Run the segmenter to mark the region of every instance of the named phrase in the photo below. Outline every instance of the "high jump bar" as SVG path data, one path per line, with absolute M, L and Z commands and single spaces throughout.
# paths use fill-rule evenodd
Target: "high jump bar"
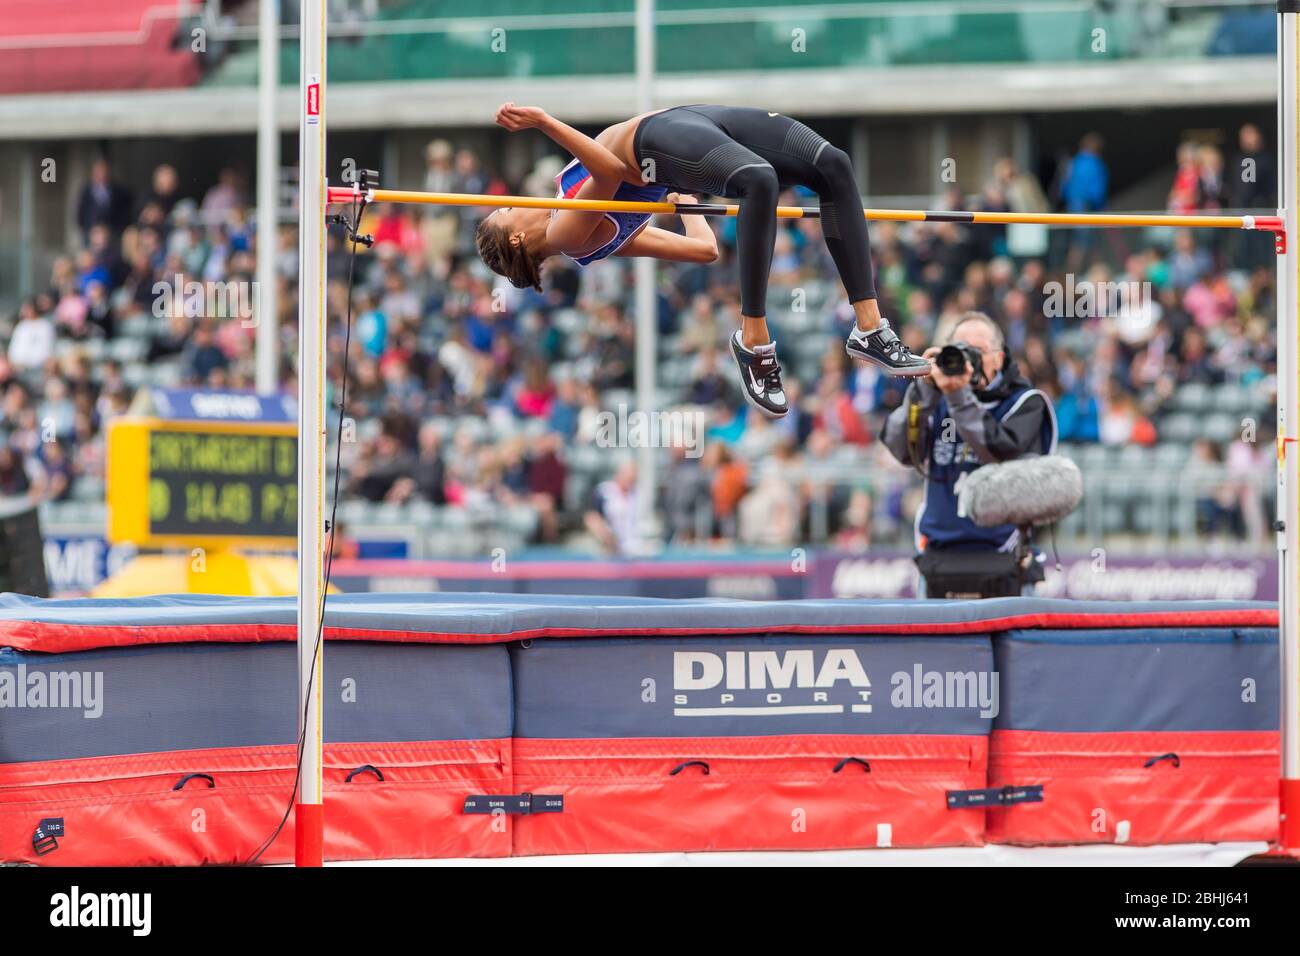
M 1280 236 L 1284 235 L 1284 224 L 1281 216 L 1206 216 L 1155 214 L 1095 214 L 865 209 L 865 218 L 874 221 L 963 223 L 968 224 L 1037 224 L 1053 226 L 1216 228 L 1268 231 Z M 740 205 L 710 203 L 688 204 L 447 193 L 376 189 L 361 190 L 355 187 L 329 187 L 327 201 L 331 204 L 347 204 L 363 198 L 368 202 L 456 206 L 531 208 L 673 215 L 736 216 Z M 819 218 L 819 210 L 814 207 L 778 206 L 775 214 L 782 219 Z

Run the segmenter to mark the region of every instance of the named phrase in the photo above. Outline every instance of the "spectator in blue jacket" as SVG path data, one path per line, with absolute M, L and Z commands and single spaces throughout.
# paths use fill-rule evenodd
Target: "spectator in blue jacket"
M 1102 155 L 1103 141 L 1097 133 L 1089 132 L 1081 139 L 1078 152 L 1071 159 L 1060 185 L 1060 199 L 1066 211 L 1072 213 L 1092 213 L 1105 208 L 1109 185 L 1109 172 Z M 1074 271 L 1083 261 L 1095 241 L 1096 230 L 1086 228 L 1072 231 L 1067 258 L 1067 270 Z
M 1105 208 L 1108 188 L 1108 170 L 1102 155 L 1102 139 L 1097 133 L 1088 133 L 1081 140 L 1079 150 L 1071 160 L 1061 185 L 1061 197 L 1067 211 L 1084 213 L 1095 212 Z
M 1075 387 L 1059 396 L 1055 404 L 1059 438 L 1060 442 L 1098 442 L 1100 438 L 1099 407 L 1096 397 L 1087 391 L 1084 379 L 1080 379 Z

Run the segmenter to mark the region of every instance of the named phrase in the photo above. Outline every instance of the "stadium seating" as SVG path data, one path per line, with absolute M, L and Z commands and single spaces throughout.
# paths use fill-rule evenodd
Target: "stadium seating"
M 57 3 L 30 3 L 19 0 L 0 0 L 0 38 L 11 42 L 0 50 L 0 94 L 183 87 L 197 83 L 201 70 L 199 56 L 190 50 L 189 37 L 179 36 L 184 4 L 177 0 L 61 0 Z M 22 40 L 31 38 L 31 45 L 22 46 Z

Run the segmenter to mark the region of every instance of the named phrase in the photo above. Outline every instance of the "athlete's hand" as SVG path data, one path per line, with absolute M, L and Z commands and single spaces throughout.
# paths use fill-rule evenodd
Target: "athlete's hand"
M 696 196 L 689 194 L 670 192 L 665 198 L 666 202 L 676 205 L 694 204 L 698 204 L 699 200 Z
M 539 128 L 551 118 L 542 108 L 518 106 L 511 102 L 506 102 L 496 112 L 495 122 L 500 126 L 511 132 L 534 128 Z

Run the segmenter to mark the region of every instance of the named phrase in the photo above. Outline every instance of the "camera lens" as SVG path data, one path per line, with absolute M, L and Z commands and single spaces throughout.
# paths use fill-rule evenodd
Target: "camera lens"
M 949 376 L 957 376 L 962 374 L 966 371 L 967 358 L 964 352 L 958 345 L 946 345 L 941 350 L 936 358 L 935 363 L 942 373 Z

